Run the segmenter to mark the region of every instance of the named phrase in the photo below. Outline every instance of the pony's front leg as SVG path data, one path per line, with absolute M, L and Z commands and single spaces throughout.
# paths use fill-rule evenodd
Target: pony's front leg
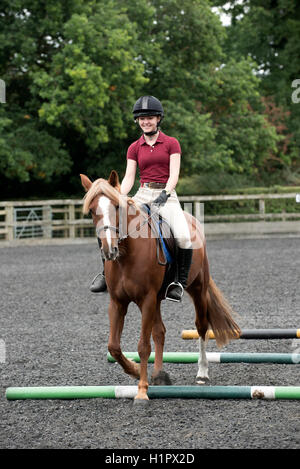
M 152 337 L 154 342 L 155 348 L 155 356 L 153 372 L 151 378 L 151 383 L 155 385 L 170 385 L 172 384 L 168 373 L 163 370 L 163 353 L 165 340 L 165 336 L 166 330 L 162 320 L 160 308 L 160 302 L 158 300 L 156 310 L 156 315 L 152 331 Z
M 198 384 L 204 384 L 209 380 L 208 371 L 208 362 L 206 354 L 206 342 L 200 336 L 199 341 L 199 351 L 198 370 L 196 379 L 197 383 Z
M 140 359 L 140 380 L 138 386 L 138 393 L 135 397 L 135 401 L 148 401 L 149 399 L 147 393 L 149 384 L 148 381 L 148 376 L 147 372 L 148 368 L 148 361 L 151 351 L 151 345 L 150 341 L 153 324 L 155 319 L 156 309 L 156 294 L 148 294 L 141 306 L 142 316 L 141 332 L 140 339 L 138 345 L 138 351 Z
M 125 316 L 127 312 L 127 308 L 128 306 L 111 299 L 109 306 L 109 311 L 110 331 L 109 336 L 108 349 L 113 358 L 122 366 L 124 372 L 135 378 L 139 378 L 140 374 L 139 369 L 139 365 L 128 359 L 124 356 L 121 350 L 120 344 L 122 331 L 123 331 Z

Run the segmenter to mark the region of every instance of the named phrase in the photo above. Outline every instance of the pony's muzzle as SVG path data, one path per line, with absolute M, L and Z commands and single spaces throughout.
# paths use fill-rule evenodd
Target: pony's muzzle
M 115 246 L 109 249 L 105 249 L 103 246 L 101 249 L 101 254 L 104 259 L 105 260 L 109 261 L 113 261 L 116 260 L 119 255 L 119 250 L 117 246 Z

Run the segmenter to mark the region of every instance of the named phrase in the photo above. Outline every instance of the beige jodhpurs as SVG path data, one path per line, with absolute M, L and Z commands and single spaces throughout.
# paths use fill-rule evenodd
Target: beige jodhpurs
M 165 205 L 159 208 L 158 213 L 168 222 L 179 247 L 183 249 L 190 249 L 192 246 L 189 228 L 175 190 L 173 190 Z M 133 199 L 138 205 L 145 204 L 143 203 L 150 204 L 158 197 L 161 192 L 161 189 L 152 189 L 145 187 L 140 187 Z

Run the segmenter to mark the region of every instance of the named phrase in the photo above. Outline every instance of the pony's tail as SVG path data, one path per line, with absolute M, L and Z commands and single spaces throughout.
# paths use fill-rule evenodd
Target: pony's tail
M 232 316 L 234 314 L 231 307 L 210 276 L 210 278 L 207 293 L 207 299 L 208 305 L 207 314 L 209 323 L 213 331 L 218 348 L 226 345 L 231 339 L 236 339 L 240 336 L 241 332 L 240 328 L 234 320 Z

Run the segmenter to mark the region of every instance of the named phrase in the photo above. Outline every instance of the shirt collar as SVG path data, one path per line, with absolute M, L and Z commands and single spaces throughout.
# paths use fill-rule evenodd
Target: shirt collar
M 159 134 L 157 139 L 155 143 L 163 143 L 165 140 L 165 134 L 163 132 L 159 131 Z M 141 135 L 141 136 L 138 140 L 140 147 L 141 145 L 145 145 L 147 144 L 145 140 L 144 135 Z

